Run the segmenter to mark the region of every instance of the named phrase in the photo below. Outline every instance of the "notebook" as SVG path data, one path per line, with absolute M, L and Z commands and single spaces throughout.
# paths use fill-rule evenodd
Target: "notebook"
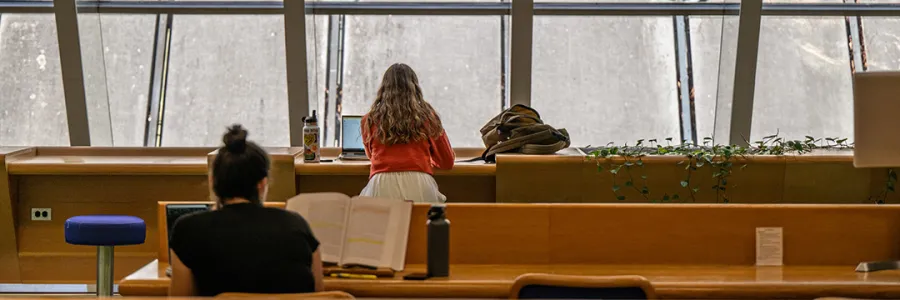
M 320 244 L 320 251 L 323 261 L 344 266 L 358 265 L 377 268 L 389 268 L 395 271 L 402 271 L 405 265 L 405 259 L 412 208 L 412 201 L 357 196 L 352 198 L 340 193 L 313 193 L 298 195 L 288 200 L 286 209 L 298 213 L 306 219 Z

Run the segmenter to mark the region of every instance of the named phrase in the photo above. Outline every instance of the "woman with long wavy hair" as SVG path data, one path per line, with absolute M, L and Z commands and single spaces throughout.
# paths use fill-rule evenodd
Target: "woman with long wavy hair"
M 366 152 L 371 161 L 370 180 L 360 195 L 387 198 L 393 198 L 431 203 L 443 203 L 447 198 L 440 193 L 433 177 L 433 168 L 449 169 L 453 167 L 455 156 L 439 116 L 432 106 L 425 100 L 415 72 L 407 65 L 399 63 L 393 65 L 384 73 L 382 82 L 369 112 L 363 117 L 362 126 L 363 139 Z

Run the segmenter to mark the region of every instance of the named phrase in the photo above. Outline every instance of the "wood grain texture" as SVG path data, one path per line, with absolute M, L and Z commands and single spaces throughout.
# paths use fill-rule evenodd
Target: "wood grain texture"
M 116 174 L 123 175 L 197 175 L 206 173 L 206 161 L 205 156 L 42 156 L 13 161 L 8 164 L 10 174 L 19 175 L 96 175 Z
M 760 227 L 784 227 L 785 265 L 844 265 L 853 266 L 862 261 L 900 260 L 900 244 L 894 242 L 900 239 L 900 206 L 842 205 L 771 205 L 661 204 L 655 205 L 625 204 L 447 204 L 447 217 L 452 223 L 450 250 L 451 264 L 577 264 L 730 265 L 753 265 L 755 261 L 755 228 Z M 415 204 L 412 212 L 406 262 L 410 264 L 424 264 L 426 257 L 426 217 L 429 204 Z M 167 263 L 164 241 L 165 232 L 161 232 L 158 252 L 162 261 Z
M 21 281 L 17 245 L 17 236 L 15 228 L 18 218 L 16 218 L 16 210 L 18 206 L 16 202 L 18 192 L 16 179 L 10 177 L 7 171 L 7 158 L 17 155 L 27 155 L 27 153 L 34 153 L 33 149 L 18 147 L 0 147 L 0 267 L 0 282 L 5 282 L 16 283 Z
M 117 247 L 116 255 L 145 255 L 137 259 L 119 264 L 123 267 L 136 268 L 154 258 L 159 246 L 156 239 L 159 235 L 156 211 L 157 202 L 161 200 L 178 201 L 203 201 L 208 199 L 206 175 L 176 176 L 167 175 L 123 176 L 104 175 L 80 176 L 25 175 L 16 177 L 18 188 L 17 214 L 18 222 L 15 228 L 18 239 L 17 251 L 20 258 L 21 280 L 29 282 L 83 280 L 95 272 L 96 267 L 84 262 L 97 253 L 95 248 L 66 244 L 64 238 L 64 221 L 70 217 L 91 214 L 116 214 L 133 215 L 144 220 L 147 227 L 147 239 L 143 245 Z M 52 221 L 31 221 L 30 208 L 52 208 Z
M 734 159 L 731 175 L 727 179 L 727 191 L 717 193 L 712 187 L 718 183 L 712 176 L 714 171 L 709 164 L 705 164 L 695 171 L 686 171 L 688 159 L 678 156 L 648 156 L 643 158 L 643 167 L 622 168 L 616 176 L 610 173 L 611 168 L 625 163 L 621 157 L 600 160 L 574 155 L 529 156 L 523 155 L 499 155 L 496 174 L 497 203 L 647 203 L 660 202 L 665 196 L 680 195 L 676 202 L 697 203 L 721 203 L 727 199 L 729 203 L 801 203 L 852 204 L 871 203 L 870 197 L 881 193 L 886 183 L 886 169 L 855 169 L 852 164 L 852 151 L 821 151 L 799 156 L 753 156 Z M 888 193 L 888 203 L 900 202 L 900 197 L 894 193 Z M 681 181 L 690 178 L 689 188 L 681 187 Z M 650 194 L 642 194 L 640 189 L 647 186 Z M 619 187 L 618 193 L 613 192 L 614 185 Z M 616 200 L 618 195 L 624 196 L 625 200 Z M 697 193 L 692 193 L 692 188 L 697 188 Z
M 22 283 L 41 284 L 61 284 L 84 283 L 91 284 L 96 283 L 96 271 L 97 267 L 96 254 L 96 247 L 86 246 L 74 246 L 80 248 L 81 252 L 20 252 L 19 257 L 21 268 Z M 157 258 L 155 252 L 136 251 L 136 246 L 115 247 L 114 280 L 120 280 Z
M 451 265 L 451 277 L 417 281 L 402 280 L 403 275 L 424 271 L 425 265 L 408 265 L 405 271 L 397 274 L 395 278 L 371 280 L 325 279 L 326 290 L 343 291 L 358 297 L 389 298 L 507 298 L 515 279 L 522 274 L 533 273 L 590 276 L 612 276 L 633 275 L 642 276 L 651 282 L 659 298 L 666 299 L 812 299 L 825 296 L 836 297 L 895 299 L 900 297 L 900 271 L 895 270 L 861 274 L 854 272 L 853 266 L 796 266 L 774 267 L 732 266 L 658 265 L 552 265 L 531 264 L 527 265 Z M 119 292 L 125 296 L 167 296 L 169 280 L 163 273 L 167 265 L 153 262 L 119 283 Z
M 653 287 L 647 279 L 641 276 L 633 275 L 605 276 L 585 276 L 533 273 L 521 275 L 515 279 L 509 295 L 509 299 L 518 299 L 522 289 L 526 287 L 535 285 L 542 286 L 601 289 L 606 288 L 640 288 L 644 293 L 647 300 L 656 300 L 657 296 Z
M 855 266 L 858 262 L 900 259 L 900 214 L 900 206 L 846 205 L 716 205 L 664 204 L 654 205 L 624 204 L 587 207 L 556 205 L 551 208 L 551 264 L 689 264 L 751 265 L 755 263 L 755 227 L 784 227 L 784 264 L 789 265 L 840 265 Z

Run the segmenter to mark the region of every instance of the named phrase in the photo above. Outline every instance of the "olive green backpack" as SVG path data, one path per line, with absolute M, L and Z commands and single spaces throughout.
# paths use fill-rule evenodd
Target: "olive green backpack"
M 517 104 L 499 114 L 482 127 L 480 131 L 486 150 L 480 158 L 488 162 L 495 162 L 495 156 L 499 153 L 545 154 L 552 154 L 571 145 L 567 129 L 558 129 L 543 123 L 538 112 L 532 108 L 521 104 Z

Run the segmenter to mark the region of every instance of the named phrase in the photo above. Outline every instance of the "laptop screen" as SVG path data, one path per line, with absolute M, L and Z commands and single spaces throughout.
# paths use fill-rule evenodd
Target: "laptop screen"
M 170 239 L 171 238 L 172 230 L 177 219 L 185 215 L 197 212 L 210 210 L 212 205 L 206 204 L 167 204 L 166 207 L 167 231 Z
M 363 140 L 361 134 L 361 124 L 362 116 L 342 116 L 342 129 L 341 131 L 342 135 L 341 140 L 342 150 L 345 152 L 363 152 L 364 150 Z

